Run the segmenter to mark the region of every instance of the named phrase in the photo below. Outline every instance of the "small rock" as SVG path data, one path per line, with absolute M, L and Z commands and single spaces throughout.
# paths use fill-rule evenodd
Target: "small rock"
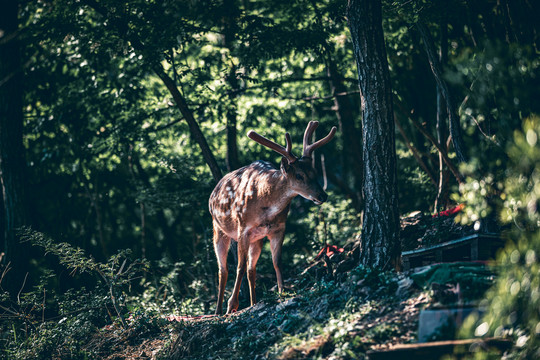
M 398 287 L 396 291 L 396 296 L 400 298 L 406 297 L 409 293 L 411 289 L 414 285 L 414 281 L 409 277 L 404 277 L 398 281 Z
M 290 309 L 294 308 L 294 307 L 298 306 L 298 299 L 296 298 L 292 298 L 280 303 L 276 306 L 276 310 L 278 311 L 282 311 L 289 308 Z

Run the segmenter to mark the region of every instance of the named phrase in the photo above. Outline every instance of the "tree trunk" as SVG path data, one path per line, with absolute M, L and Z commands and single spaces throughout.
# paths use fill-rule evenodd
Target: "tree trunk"
M 459 121 L 456 111 L 456 108 L 447 85 L 442 76 L 442 71 L 440 62 L 437 56 L 431 35 L 425 25 L 419 20 L 417 27 L 421 35 L 429 62 L 438 87 L 443 95 L 449 120 L 449 130 L 456 155 L 460 162 L 466 162 L 465 149 L 463 143 Z
M 447 207 L 449 203 L 448 184 L 448 171 L 445 166 L 442 152 L 438 151 L 439 169 L 439 174 L 438 189 L 434 205 L 434 211 L 436 214 L 439 210 Z M 437 112 L 436 121 L 437 141 L 440 147 L 446 151 L 445 144 L 445 140 L 447 136 L 445 129 L 446 111 L 445 112 L 444 98 L 441 87 L 437 84 Z M 448 39 L 447 22 L 444 18 L 441 24 L 441 41 L 439 59 L 442 67 L 447 62 L 448 54 Z
M 363 118 L 362 130 L 363 138 L 363 147 L 364 179 L 363 184 L 365 208 L 363 218 L 361 263 L 369 267 L 383 269 L 400 268 L 400 244 L 395 142 L 392 96 L 389 73 L 382 26 L 382 9 L 380 0 L 349 0 L 347 12 L 353 44 L 353 49 L 357 65 L 362 102 Z
M 227 170 L 230 172 L 239 168 L 240 164 L 238 156 L 237 135 L 237 120 L 236 91 L 238 86 L 238 82 L 236 78 L 236 68 L 233 64 L 229 76 L 227 77 L 227 81 L 231 87 L 230 102 L 227 110 L 226 111 L 227 147 L 226 160 Z
M 18 290 L 22 284 L 24 273 L 27 269 L 23 250 L 24 244 L 19 243 L 15 230 L 19 227 L 24 225 L 26 218 L 25 213 L 24 186 L 25 180 L 24 171 L 25 167 L 24 150 L 22 139 L 23 129 L 22 96 L 22 73 L 18 38 L 14 36 L 18 28 L 18 1 L 8 0 L 3 0 L 0 4 L 0 63 L 0 177 L 2 214 L 0 227 L 1 231 L 0 236 L 2 247 L 0 251 L 4 253 L 1 257 L 4 264 L 9 264 L 13 269 L 8 276 L 4 279 L 3 288 L 11 291 Z
M 226 112 L 227 146 L 226 160 L 227 170 L 230 172 L 239 168 L 240 164 L 238 157 L 237 134 L 237 108 L 236 99 L 239 93 L 238 89 L 239 85 L 236 72 L 238 70 L 231 59 L 231 67 L 229 73 L 226 77 L 226 81 L 230 87 L 229 102 Z M 234 0 L 224 0 L 223 5 L 224 21 L 224 31 L 223 41 L 224 47 L 229 50 L 229 54 L 233 52 L 237 28 L 237 18 L 239 14 L 239 10 Z M 224 61 L 228 61 L 226 55 L 224 55 Z

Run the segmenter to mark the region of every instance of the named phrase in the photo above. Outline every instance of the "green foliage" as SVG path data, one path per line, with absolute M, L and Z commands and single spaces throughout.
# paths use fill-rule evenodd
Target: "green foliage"
M 313 236 L 310 242 L 313 252 L 320 250 L 326 244 L 336 245 L 342 247 L 349 241 L 358 238 L 361 220 L 360 215 L 352 206 L 351 200 L 345 198 L 339 194 L 329 191 L 329 197 L 330 201 L 324 203 L 317 208 L 313 208 L 298 221 L 308 228 L 307 232 Z
M 418 166 L 415 159 L 410 151 L 398 148 L 403 146 L 402 144 L 397 144 L 398 147 L 397 152 L 399 166 L 398 179 L 400 186 L 400 197 L 403 201 L 399 203 L 400 209 L 400 213 L 406 213 L 412 210 L 429 212 L 431 204 L 426 200 L 433 197 L 433 186 L 427 174 L 422 170 Z
M 540 331 L 540 269 L 538 257 L 540 250 L 540 236 L 537 206 L 540 202 L 540 168 L 540 151 L 537 145 L 537 140 L 540 133 L 540 117 L 534 116 L 524 121 L 523 130 L 514 132 L 514 142 L 509 145 L 508 153 L 511 161 L 507 173 L 507 178 L 501 181 L 500 198 L 497 209 L 502 221 L 509 222 L 514 225 L 507 235 L 509 241 L 506 247 L 499 253 L 498 260 L 501 265 L 499 276 L 495 285 L 488 293 L 484 304 L 488 309 L 486 315 L 480 319 L 469 319 L 463 330 L 464 335 L 489 336 L 510 336 L 514 338 L 517 349 L 516 358 L 534 358 L 539 356 L 540 343 L 537 338 Z
M 48 281 L 51 276 L 46 276 L 32 289 L 20 294 L 16 302 L 10 300 L 9 294 L 3 293 L 0 305 L 3 311 L 0 321 L 0 330 L 3 350 L 0 358 L 11 359 L 48 359 L 52 357 L 63 358 L 84 359 L 89 357 L 91 352 L 83 348 L 89 338 L 110 320 L 106 310 L 110 303 L 110 299 L 102 289 L 89 291 L 84 288 L 77 290 L 69 290 L 63 294 L 59 294 L 50 288 Z
M 304 354 L 312 349 L 308 356 L 315 358 L 325 358 L 331 354 L 337 358 L 363 358 L 366 350 L 365 343 L 376 342 L 383 342 L 401 332 L 396 325 L 380 323 L 366 330 L 359 324 L 363 319 L 379 312 L 389 302 L 394 301 L 397 288 L 397 280 L 394 273 L 383 272 L 360 266 L 350 272 L 344 282 L 332 281 L 321 281 L 313 284 L 311 288 L 299 291 L 295 303 L 299 304 L 301 310 L 290 310 L 280 321 L 283 326 L 293 323 L 283 340 L 275 345 L 271 352 L 273 354 L 282 354 L 285 348 L 296 348 Z
M 531 97 L 528 89 L 532 89 L 539 86 L 538 76 L 540 69 L 540 61 L 531 53 L 535 51 L 527 46 L 502 44 L 496 41 L 486 42 L 483 53 L 474 53 L 469 50 L 465 51 L 456 60 L 455 71 L 448 75 L 451 82 L 458 84 L 470 84 L 467 98 L 460 105 L 461 120 L 466 127 L 468 134 L 476 133 L 485 137 L 488 145 L 497 145 L 503 149 L 507 148 L 507 143 L 512 141 L 513 132 L 521 126 L 522 121 L 533 113 L 538 113 L 540 109 L 538 103 Z M 494 152 L 498 148 L 492 146 Z
M 354 281 L 358 280 L 362 282 L 358 283 L 357 281 L 357 286 L 363 285 L 363 286 L 367 285 L 374 290 L 378 290 L 379 294 L 377 295 L 388 295 L 392 294 L 396 291 L 397 287 L 396 279 L 394 274 L 390 272 L 384 272 L 377 269 L 373 269 L 360 265 L 351 272 L 353 282 Z
M 155 273 L 152 276 L 143 278 L 137 288 L 143 289 L 141 293 L 138 292 L 126 297 L 126 305 L 130 312 L 137 312 L 142 314 L 169 315 L 175 314 L 180 315 L 188 314 L 193 316 L 202 315 L 209 311 L 207 298 L 210 296 L 211 290 L 208 285 L 198 278 L 193 280 L 188 286 L 190 291 L 184 291 L 179 285 L 178 279 L 184 270 L 187 264 L 181 263 L 168 264 L 165 260 L 158 264 L 157 269 L 153 269 Z M 159 277 L 156 273 L 163 273 Z
M 16 301 L 11 300 L 12 294 L 3 293 L 1 308 L 13 322 L 1 322 L 1 332 L 7 345 L 5 356 L 26 359 L 46 359 L 52 356 L 61 357 L 86 358 L 89 351 L 82 349 L 89 337 L 106 323 L 107 316 L 112 317 L 111 313 L 115 311 L 117 318 L 113 321 L 118 321 L 125 329 L 129 326 L 125 319 L 124 300 L 124 291 L 128 290 L 135 279 L 139 278 L 148 267 L 148 262 L 139 260 L 129 261 L 130 250 L 122 251 L 108 259 L 107 263 L 101 263 L 86 255 L 82 249 L 73 247 L 66 243 L 57 243 L 42 233 L 26 228 L 19 231 L 20 238 L 44 249 L 46 254 L 52 254 L 58 257 L 59 263 L 71 271 L 70 276 L 89 274 L 98 278 L 101 285 L 88 292 L 83 286 L 78 290 L 70 289 L 63 293 L 57 293 L 50 283 L 55 276 L 52 271 L 46 271 L 34 288 L 28 291 L 19 293 Z M 50 318 L 51 311 L 56 314 Z

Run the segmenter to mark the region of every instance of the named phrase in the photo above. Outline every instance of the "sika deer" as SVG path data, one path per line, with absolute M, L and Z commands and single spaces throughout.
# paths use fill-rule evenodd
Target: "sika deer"
M 243 275 L 247 271 L 250 294 L 251 306 L 255 305 L 255 282 L 256 272 L 255 268 L 263 246 L 263 240 L 266 236 L 270 241 L 272 258 L 277 279 L 278 291 L 282 293 L 283 285 L 281 266 L 281 254 L 287 216 L 292 199 L 299 195 L 319 205 L 326 201 L 328 196 L 317 181 L 317 174 L 312 165 L 311 156 L 315 150 L 329 142 L 335 134 L 337 127 L 333 127 L 326 137 L 312 144 L 308 143 L 319 122 L 311 121 L 305 130 L 303 142 L 303 155 L 300 159 L 293 155 L 290 135 L 286 132 L 286 148 L 279 145 L 252 131 L 247 132 L 248 137 L 262 145 L 275 151 L 283 156 L 280 170 L 275 169 L 269 162 L 258 161 L 230 173 L 221 179 L 210 196 L 209 207 L 213 220 L 213 240 L 219 268 L 219 284 L 216 314 L 221 314 L 225 288 L 228 276 L 227 259 L 231 238 L 238 242 L 238 261 L 236 279 L 233 292 L 228 302 L 227 314 L 236 311 L 239 305 L 238 296 Z

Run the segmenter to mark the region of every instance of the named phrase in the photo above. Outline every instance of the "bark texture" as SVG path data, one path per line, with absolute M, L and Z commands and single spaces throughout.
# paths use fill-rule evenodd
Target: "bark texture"
M 361 263 L 369 267 L 385 269 L 400 267 L 400 246 L 395 141 L 392 98 L 389 73 L 382 27 L 382 9 L 380 0 L 349 0 L 347 12 L 357 66 L 362 100 L 363 119 L 362 123 L 364 176 L 363 186 L 365 207 L 363 218 Z

